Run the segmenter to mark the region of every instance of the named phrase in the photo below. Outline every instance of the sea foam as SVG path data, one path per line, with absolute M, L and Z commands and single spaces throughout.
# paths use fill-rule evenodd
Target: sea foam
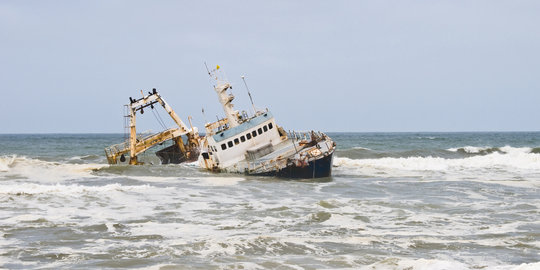
M 496 152 L 482 156 L 476 156 L 458 159 L 449 159 L 438 157 L 412 157 L 369 159 L 353 159 L 336 157 L 334 164 L 337 167 L 360 168 L 371 168 L 394 169 L 413 171 L 438 171 L 457 170 L 469 168 L 484 168 L 488 169 L 492 168 L 523 169 L 540 170 L 540 154 L 529 153 L 522 150 L 513 148 L 504 154 Z
M 501 148 L 505 153 L 495 152 L 484 155 L 479 155 L 456 159 L 437 157 L 411 157 L 368 159 L 352 159 L 338 156 L 334 160 L 334 175 L 354 175 L 374 177 L 420 177 L 424 179 L 454 180 L 495 181 L 499 184 L 521 187 L 531 187 L 536 188 L 540 186 L 540 154 L 527 152 L 531 150 L 521 148 Z
M 84 193 L 108 193 L 112 191 L 139 191 L 144 192 L 151 186 L 147 185 L 127 186 L 116 183 L 102 186 L 86 186 L 74 184 L 70 185 L 57 184 L 53 185 L 47 185 L 28 183 L 23 183 L 21 184 L 4 184 L 0 190 L 0 194 L 13 195 L 28 195 L 45 194 L 56 193 L 64 195 L 78 196 Z
M 462 146 L 464 147 L 459 147 L 446 149 L 447 151 L 454 152 L 461 152 L 471 154 L 488 154 L 493 152 L 508 153 L 508 154 L 515 153 L 531 153 L 533 149 L 529 147 L 516 147 L 506 146 L 502 147 L 480 146 Z
M 0 172 L 5 172 L 9 171 L 10 167 L 13 163 L 15 161 L 16 157 L 15 155 L 11 156 L 1 156 L 0 159 Z
M 391 258 L 369 265 L 359 268 L 362 270 L 430 270 L 445 270 L 449 269 L 456 270 L 469 270 L 479 268 L 489 270 L 533 270 L 540 269 L 540 262 L 532 263 L 524 263 L 520 265 L 507 265 L 487 266 L 485 265 L 473 267 L 457 261 L 434 259 L 406 259 Z
M 0 157 L 0 172 L 6 172 L 11 175 L 15 175 L 19 178 L 23 178 L 36 181 L 43 182 L 41 181 L 55 182 L 73 179 L 78 179 L 86 177 L 94 177 L 92 172 L 97 169 L 98 169 L 110 166 L 106 164 L 73 164 L 45 161 L 38 159 L 14 155 L 12 156 L 4 156 Z

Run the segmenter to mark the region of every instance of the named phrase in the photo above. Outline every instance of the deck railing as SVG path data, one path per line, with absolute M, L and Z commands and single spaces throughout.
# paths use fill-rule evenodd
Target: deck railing
M 107 157 L 109 161 L 112 161 L 115 157 L 119 155 L 119 153 L 125 153 L 129 151 L 129 138 L 124 141 L 124 142 L 117 144 L 109 146 L 104 149 Z M 151 132 L 153 131 L 148 130 L 141 133 L 137 134 L 137 141 L 142 141 L 156 135 Z
M 325 134 L 321 132 L 309 131 L 299 131 L 289 130 L 287 133 L 289 139 L 291 139 L 297 153 L 299 151 L 303 148 L 301 143 L 298 142 L 304 141 L 309 142 L 313 140 L 319 140 L 325 138 Z M 265 170 L 268 168 L 277 167 L 285 167 L 286 164 L 280 164 L 288 162 L 286 158 L 277 159 L 265 160 L 260 161 L 248 162 L 248 169 L 250 172 L 260 170 L 260 169 Z

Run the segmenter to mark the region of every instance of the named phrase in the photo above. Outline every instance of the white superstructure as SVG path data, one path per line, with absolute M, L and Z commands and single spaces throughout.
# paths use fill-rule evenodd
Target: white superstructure
M 215 122 L 206 124 L 206 136 L 201 139 L 200 148 L 199 165 L 203 168 L 215 171 L 240 172 L 251 174 L 270 175 L 289 177 L 324 177 L 329 176 L 331 172 L 332 156 L 335 144 L 331 139 L 322 133 L 311 132 L 307 133 L 293 133 L 292 138 L 280 127 L 276 123 L 272 113 L 266 109 L 265 111 L 257 111 L 253 105 L 254 115 L 250 117 L 245 112 L 241 114 L 233 108 L 234 95 L 226 91 L 232 87 L 228 82 L 220 80 L 217 75 L 218 67 L 208 74 L 216 81 L 214 88 L 225 113 L 226 117 Z
M 223 170 L 232 167 L 234 170 L 243 169 L 242 166 L 233 166 L 245 161 L 253 160 L 273 151 L 273 147 L 287 139 L 285 132 L 279 130 L 272 115 L 268 110 L 263 112 L 257 111 L 254 116 L 248 117 L 246 113 L 240 115 L 238 111 L 235 111 L 232 102 L 235 96 L 226 91 L 232 87 L 229 83 L 221 80 L 217 75 L 218 66 L 211 74 L 216 83 L 214 87 L 224 111 L 226 118 L 217 121 L 217 122 L 206 124 L 206 134 L 202 144 L 203 150 L 199 159 L 200 167 L 216 170 Z

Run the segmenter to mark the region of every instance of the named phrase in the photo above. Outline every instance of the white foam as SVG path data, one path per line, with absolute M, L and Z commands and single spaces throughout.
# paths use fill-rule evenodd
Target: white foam
M 493 181 L 500 180 L 520 180 L 527 179 L 520 184 L 530 185 L 531 183 L 536 186 L 540 184 L 539 180 L 540 166 L 540 154 L 530 153 L 530 148 L 509 148 L 504 149 L 505 153 L 494 152 L 487 155 L 470 157 L 458 159 L 447 159 L 439 157 L 414 157 L 367 159 L 355 159 L 335 157 L 334 164 L 338 173 L 340 172 L 374 176 L 418 176 L 423 177 L 436 175 L 441 179 L 474 179 L 481 180 L 488 179 Z M 534 182 L 530 182 L 531 178 Z
M 293 269 L 295 256 L 311 259 L 316 267 L 320 261 L 337 257 L 341 245 L 350 244 L 361 249 L 382 246 L 381 259 L 387 257 L 393 248 L 406 250 L 418 243 L 435 243 L 453 245 L 457 243 L 473 244 L 489 247 L 513 247 L 522 241 L 523 231 L 535 227 L 538 223 L 519 217 L 509 223 L 495 220 L 485 226 L 484 221 L 491 214 L 478 211 L 499 205 L 484 191 L 472 191 L 457 199 L 449 194 L 440 204 L 443 208 L 462 209 L 471 208 L 471 212 L 459 213 L 446 212 L 423 207 L 426 203 L 421 198 L 404 200 L 387 197 L 358 197 L 329 188 L 334 185 L 340 187 L 358 179 L 338 178 L 328 183 L 247 181 L 242 177 L 216 177 L 203 174 L 199 177 L 122 176 L 142 181 L 143 186 L 128 186 L 91 180 L 86 182 L 102 186 L 83 186 L 67 182 L 55 184 L 12 181 L 6 181 L 0 190 L 0 198 L 10 199 L 21 209 L 0 213 L 0 220 L 11 227 L 50 226 L 45 223 L 76 228 L 82 225 L 102 225 L 103 237 L 83 247 L 84 254 L 102 254 L 124 250 L 123 256 L 138 258 L 147 254 L 168 254 L 180 257 L 188 255 L 214 262 L 214 258 L 235 256 L 258 261 L 283 259 Z M 529 164 L 521 165 L 525 168 L 502 165 L 500 159 L 511 157 L 532 158 L 535 154 L 516 151 L 511 153 L 456 160 L 436 158 L 399 159 L 393 158 L 366 161 L 336 158 L 337 171 L 363 172 L 369 170 L 393 176 L 400 173 L 424 175 L 440 172 L 445 178 L 450 174 L 472 176 L 486 171 L 496 176 L 502 170 L 521 175 L 522 170 L 538 175 L 539 171 Z M 411 256 L 427 257 L 423 259 L 389 259 L 367 266 L 362 269 L 474 269 L 487 263 L 483 258 L 480 263 L 465 261 L 466 249 L 459 249 L 454 261 L 429 252 L 420 251 Z M 340 264 L 326 263 L 327 267 L 343 266 L 360 269 L 367 256 L 377 255 L 354 252 L 342 257 Z M 482 269 L 507 270 L 525 270 L 538 269 L 538 264 L 496 266 L 507 262 L 496 261 Z M 127 236 L 159 235 L 164 238 L 136 240 L 108 238 L 107 234 Z M 324 211 L 331 214 L 330 218 L 313 226 L 312 212 Z M 500 212 L 521 215 L 510 208 L 515 198 L 508 195 Z M 38 161 L 36 165 L 55 171 L 63 169 L 62 164 Z M 302 248 L 302 255 L 284 254 L 283 247 L 290 245 Z M 17 168 L 26 164 L 9 164 L 9 170 L 15 169 L 28 177 L 38 178 Z M 255 248 L 264 250 L 264 256 L 246 255 L 246 251 Z M 13 246 L 8 237 L 3 240 L 0 232 L 0 248 Z M 476 238 L 480 234 L 503 234 L 495 238 Z M 247 262 L 235 264 L 247 268 L 258 268 Z M 58 265 L 47 264 L 50 268 L 61 268 L 66 266 L 59 261 Z M 527 199 L 528 204 L 537 205 L 538 200 Z M 75 252 L 70 250 L 51 249 L 49 251 Z M 164 187 L 162 182 L 171 182 L 171 187 Z M 526 243 L 538 247 L 538 241 Z M 408 168 L 420 160 L 415 169 Z M 322 199 L 332 205 L 319 204 Z M 76 172 L 72 175 L 93 176 Z M 359 214 L 369 219 L 360 219 Z
M 421 137 L 423 136 L 419 136 L 415 138 L 420 139 L 424 139 L 433 140 L 437 139 L 437 137 L 431 136 Z
M 536 270 L 540 269 L 540 262 L 535 262 L 537 263 L 524 263 L 517 266 L 510 266 L 513 267 L 509 269 L 516 270 Z M 495 269 L 498 270 L 500 269 Z
M 460 149 L 463 149 L 464 152 L 473 154 L 490 149 L 491 147 L 486 146 L 486 147 L 467 146 L 466 146 L 462 147 L 454 148 L 452 148 L 447 149 L 447 151 L 456 152 Z
M 200 224 L 172 223 L 161 223 L 150 221 L 149 222 L 141 223 L 131 226 L 130 231 L 131 235 L 151 235 L 158 234 L 166 238 L 176 239 L 180 239 L 186 242 L 189 241 L 193 241 L 202 237 L 214 234 L 215 227 L 211 225 Z
M 59 184 L 51 185 L 46 185 L 30 183 L 23 183 L 19 184 L 8 184 L 2 185 L 2 189 L 0 189 L 0 194 L 13 195 L 28 195 L 45 194 L 56 193 L 64 195 L 77 196 L 83 193 L 107 193 L 113 191 L 144 191 L 148 189 L 149 185 L 135 186 L 124 186 L 117 183 L 103 186 L 96 186 L 68 185 Z
M 176 181 L 182 180 L 182 178 L 178 177 L 173 177 L 155 176 L 129 176 L 129 178 L 143 182 L 165 183 L 173 183 Z
M 431 259 L 419 259 L 415 260 L 409 259 L 403 259 L 391 258 L 366 266 L 359 268 L 365 270 L 429 270 L 470 270 L 465 264 L 455 261 L 450 261 Z
M 14 155 L 12 156 L 1 156 L 0 159 L 0 172 L 5 172 L 9 171 L 10 167 L 14 162 L 16 158 L 16 156 Z
M 67 222 L 82 225 L 91 225 L 102 224 L 106 226 L 108 231 L 115 231 L 113 224 L 124 221 L 135 220 L 144 218 L 144 213 L 155 213 L 156 200 L 167 205 L 174 203 L 178 197 L 178 190 L 168 187 L 157 187 L 146 185 L 128 186 L 117 184 L 111 184 L 103 186 L 88 186 L 55 184 L 57 185 L 42 185 L 30 183 L 5 185 L 0 190 L 0 200 L 8 197 L 13 201 L 31 209 L 22 213 L 16 212 L 0 212 L 0 218 L 5 223 L 13 227 L 24 226 L 24 222 L 33 222 L 33 226 L 50 226 L 50 224 L 63 224 Z
M 362 150 L 371 150 L 373 149 L 358 146 L 357 147 L 353 147 L 353 149 Z
M 461 148 L 464 152 L 472 154 L 477 154 L 483 151 L 485 151 L 491 149 L 496 149 L 495 147 L 487 146 L 462 146 L 464 147 L 459 147 L 446 149 L 447 151 L 454 152 L 458 152 Z M 533 149 L 529 147 L 519 147 L 503 146 L 505 147 L 501 147 L 497 148 L 500 152 L 507 153 L 530 153 Z
M 364 230 L 362 222 L 358 221 L 359 220 L 354 220 L 353 216 L 349 215 L 335 214 L 333 213 L 328 220 L 322 222 L 322 224 L 327 226 L 345 228 L 349 229 Z
M 44 217 L 40 215 L 26 214 L 21 214 L 23 215 L 13 216 L 12 216 L 4 220 L 4 222 L 8 223 L 12 223 L 25 222 L 37 221 L 41 219 L 44 219 Z
M 244 181 L 247 179 L 240 177 L 175 177 L 153 176 L 129 176 L 130 179 L 132 179 L 144 182 L 165 183 L 176 183 L 181 181 L 186 182 L 193 185 L 200 186 L 228 186 L 235 185 L 242 181 Z
M 236 185 L 240 182 L 245 180 L 245 178 L 237 177 L 203 177 L 198 179 L 200 179 L 200 185 L 207 186 L 227 186 Z
M 106 164 L 70 164 L 44 161 L 42 160 L 18 156 L 5 156 L 0 158 L 0 171 L 7 172 L 12 175 L 16 175 L 20 178 L 25 178 L 33 181 L 44 182 L 44 181 L 53 182 L 63 181 L 73 179 L 77 179 L 89 177 L 96 177 L 91 173 L 94 170 L 110 166 Z
M 540 262 L 532 263 L 525 263 L 518 265 L 482 265 L 478 266 L 468 265 L 461 262 L 451 260 L 451 259 L 446 260 L 436 259 L 423 259 L 425 258 L 418 259 L 396 258 L 389 258 L 372 264 L 358 268 L 364 270 L 451 270 L 470 270 L 478 268 L 489 270 L 535 270 L 540 269 Z
M 532 150 L 532 148 L 528 147 L 517 147 L 505 146 L 499 148 L 502 152 L 511 154 L 514 153 L 530 153 Z

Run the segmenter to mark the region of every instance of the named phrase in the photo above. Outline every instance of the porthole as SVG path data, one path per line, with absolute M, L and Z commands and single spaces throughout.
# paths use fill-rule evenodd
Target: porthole
M 268 126 L 269 129 L 272 129 L 273 128 L 273 124 L 271 123 L 269 123 Z
M 265 125 L 263 128 L 264 132 L 267 132 L 268 130 L 267 126 Z
M 249 141 L 251 138 L 251 133 L 247 133 L 246 136 L 246 137 Z
M 237 145 L 240 143 L 238 138 L 235 138 L 234 140 L 234 144 Z
M 252 132 L 252 136 L 255 137 L 257 136 L 257 132 L 255 130 Z
M 259 135 L 262 134 L 262 128 L 260 128 L 259 127 L 258 132 Z
M 233 142 L 231 141 L 228 142 L 228 146 L 229 148 L 233 147 Z
M 222 150 L 226 150 L 227 147 L 225 143 L 224 142 L 221 146 Z
M 246 140 L 245 136 L 242 135 L 240 138 L 241 143 L 242 142 L 245 142 Z

